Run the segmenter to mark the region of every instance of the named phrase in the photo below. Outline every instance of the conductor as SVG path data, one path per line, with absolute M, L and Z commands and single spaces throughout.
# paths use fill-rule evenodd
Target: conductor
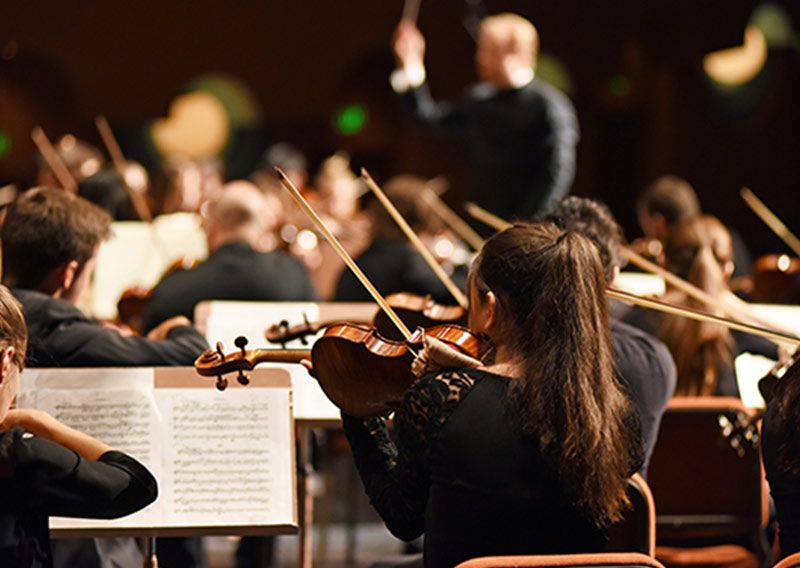
M 480 24 L 475 59 L 479 83 L 469 88 L 460 100 L 447 103 L 433 101 L 428 89 L 424 64 L 425 38 L 412 20 L 402 19 L 395 32 L 393 48 L 398 67 L 389 79 L 393 87 L 418 123 L 447 132 L 456 142 L 471 171 L 472 199 L 481 206 L 505 218 L 528 218 L 568 193 L 575 174 L 575 148 L 579 133 L 574 107 L 565 95 L 535 76 L 535 68 L 539 46 L 538 32 L 530 22 L 518 15 L 505 13 L 487 17 Z

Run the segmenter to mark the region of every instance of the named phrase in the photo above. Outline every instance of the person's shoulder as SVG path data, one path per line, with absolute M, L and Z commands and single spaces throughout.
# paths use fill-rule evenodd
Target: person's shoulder
M 29 326 L 34 322 L 45 320 L 50 321 L 57 321 L 74 319 L 81 320 L 90 320 L 78 308 L 66 300 L 52 297 L 48 295 L 34 290 L 20 289 L 15 288 L 10 291 L 22 305 L 26 320 Z
M 638 371 L 657 372 L 664 376 L 675 375 L 675 366 L 672 356 L 667 346 L 659 339 L 650 333 L 628 323 L 612 318 L 611 323 L 611 331 L 613 351 L 619 365 L 633 362 L 639 367 L 648 367 Z

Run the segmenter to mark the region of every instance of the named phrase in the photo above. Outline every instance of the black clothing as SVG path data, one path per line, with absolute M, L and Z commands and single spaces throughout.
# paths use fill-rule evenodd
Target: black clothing
M 158 494 L 156 480 L 142 464 L 125 454 L 115 451 L 105 452 L 97 462 L 83 459 L 76 453 L 52 442 L 25 433 L 19 427 L 0 434 L 0 566 L 11 568 L 51 567 L 52 563 L 49 541 L 48 516 L 110 519 L 130 514 L 153 502 Z
M 345 432 L 352 447 L 356 464 L 372 504 L 395 536 L 410 541 L 425 532 L 425 566 L 449 568 L 469 558 L 490 555 L 562 553 L 600 551 L 605 545 L 604 532 L 593 523 L 587 512 L 574 505 L 561 486 L 557 472 L 540 451 L 536 440 L 521 433 L 505 401 L 509 378 L 475 369 L 460 369 L 425 375 L 411 386 L 395 415 L 396 444 L 390 439 L 384 422 L 378 418 L 366 422 L 343 415 Z M 632 439 L 636 439 L 631 472 L 638 470 L 642 462 L 638 425 L 635 413 L 631 413 Z
M 779 531 L 778 535 L 781 553 L 784 557 L 796 553 L 800 552 L 800 480 L 784 470 L 778 464 L 778 450 L 781 439 L 781 421 L 778 411 L 777 399 L 773 399 L 768 405 L 763 419 L 761 445 L 763 462 L 772 497 L 776 508 Z
M 451 103 L 434 103 L 426 84 L 403 94 L 402 99 L 416 119 L 425 125 L 445 130 L 459 146 L 472 175 L 472 198 L 476 203 L 502 218 L 530 218 L 549 203 L 568 194 L 575 172 L 575 148 L 579 135 L 575 111 L 567 96 L 540 80 L 535 79 L 521 88 L 501 90 L 485 83 L 471 87 L 461 100 Z
M 197 356 L 207 347 L 206 341 L 193 327 L 181 326 L 170 330 L 167 340 L 155 341 L 136 336 L 127 337 L 104 327 L 97 321 L 89 318 L 77 308 L 65 300 L 53 298 L 40 292 L 20 289 L 11 289 L 12 293 L 22 304 L 28 330 L 28 342 L 27 365 L 34 367 L 87 367 L 110 366 L 161 366 L 192 365 Z
M 113 167 L 107 167 L 80 181 L 78 185 L 78 195 L 108 211 L 114 220 L 139 220 L 126 188 L 124 180 Z
M 733 330 L 731 334 L 733 341 L 731 352 L 731 365 L 721 364 L 717 371 L 717 383 L 714 396 L 725 396 L 740 397 L 739 389 L 733 363 L 737 357 L 743 353 L 759 354 L 776 360 L 778 359 L 777 346 L 773 343 L 761 337 Z M 658 336 L 660 321 L 662 317 L 680 317 L 678 316 L 664 315 L 647 309 L 635 307 L 629 312 L 624 321 L 652 335 Z
M 676 382 L 676 370 L 674 361 L 666 345 L 653 336 L 637 328 L 612 318 L 611 323 L 612 345 L 616 367 L 622 382 L 627 388 L 634 404 L 639 411 L 645 454 L 645 460 L 640 473 L 646 477 L 647 467 L 654 448 L 662 415 L 674 393 Z
M 212 253 L 207 260 L 192 270 L 177 272 L 168 276 L 156 286 L 147 304 L 143 318 L 143 329 L 148 331 L 170 317 L 182 314 L 193 321 L 195 305 L 205 300 L 278 301 L 307 301 L 316 299 L 316 294 L 305 266 L 297 260 L 281 252 L 258 252 L 245 242 L 240 241 L 224 245 Z
M 424 295 L 430 294 L 436 301 L 448 305 L 454 304 L 455 300 L 420 254 L 406 241 L 379 237 L 374 239 L 368 248 L 354 260 L 383 297 L 393 293 L 406 292 Z M 372 297 L 350 270 L 345 270 L 341 275 L 336 287 L 335 300 L 353 302 L 372 301 Z

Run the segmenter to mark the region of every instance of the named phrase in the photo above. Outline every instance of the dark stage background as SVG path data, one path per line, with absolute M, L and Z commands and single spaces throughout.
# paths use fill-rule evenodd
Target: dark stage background
M 388 44 L 403 5 L 399 0 L 287 1 L 141 0 L 127 3 L 96 0 L 73 2 L 4 0 L 0 5 L 0 125 L 4 151 L 0 153 L 0 183 L 28 184 L 33 178 L 36 157 L 28 132 L 40 123 L 52 138 L 69 131 L 100 145 L 92 123 L 95 114 L 105 114 L 117 131 L 126 154 L 153 167 L 156 162 L 141 132 L 150 121 L 166 114 L 170 103 L 196 76 L 224 72 L 250 86 L 262 115 L 238 131 L 226 152 L 231 175 L 246 175 L 267 143 L 286 139 L 306 151 L 314 163 L 340 147 L 352 153 L 354 166 L 367 165 L 379 178 L 404 171 L 431 176 L 445 173 L 454 183 L 446 198 L 455 205 L 463 199 L 464 175 L 448 143 L 412 127 L 399 112 L 386 79 L 393 66 Z M 539 28 L 544 53 L 558 59 L 568 72 L 582 131 L 574 193 L 606 200 L 632 238 L 637 234 L 633 204 L 636 193 L 651 179 L 666 172 L 684 176 L 696 186 L 705 208 L 739 229 L 756 253 L 785 249 L 746 208 L 737 195 L 740 187 L 747 184 L 800 233 L 798 193 L 800 182 L 800 72 L 797 32 L 788 45 L 771 46 L 765 70 L 749 85 L 734 93 L 723 93 L 703 74 L 702 55 L 741 43 L 743 31 L 758 2 L 753 0 L 541 1 L 485 1 L 490 13 L 511 10 L 530 18 Z M 453 0 L 423 1 L 419 23 L 428 40 L 427 64 L 433 93 L 438 98 L 454 98 L 475 78 L 472 61 L 474 43 L 463 26 L 468 4 Z M 344 136 L 333 127 L 332 116 L 346 104 L 360 104 L 369 112 L 366 126 L 356 135 Z M 780 2 L 794 28 L 800 30 L 800 7 L 796 1 Z

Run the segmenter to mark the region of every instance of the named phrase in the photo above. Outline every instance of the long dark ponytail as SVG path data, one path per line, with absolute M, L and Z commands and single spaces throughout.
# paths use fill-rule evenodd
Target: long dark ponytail
M 601 527 L 619 519 L 628 502 L 626 488 L 635 436 L 626 420 L 631 411 L 630 403 L 615 375 L 605 292 L 606 282 L 598 251 L 589 240 L 575 232 L 564 232 L 550 224 L 516 225 L 486 241 L 473 267 L 471 280 L 481 298 L 491 290 L 497 298 L 498 319 L 506 328 L 499 330 L 509 349 L 519 357 L 522 377 L 510 383 L 508 397 L 519 418 L 522 431 L 536 438 L 545 456 L 554 463 L 564 487 L 576 504 L 589 510 L 596 523 Z

